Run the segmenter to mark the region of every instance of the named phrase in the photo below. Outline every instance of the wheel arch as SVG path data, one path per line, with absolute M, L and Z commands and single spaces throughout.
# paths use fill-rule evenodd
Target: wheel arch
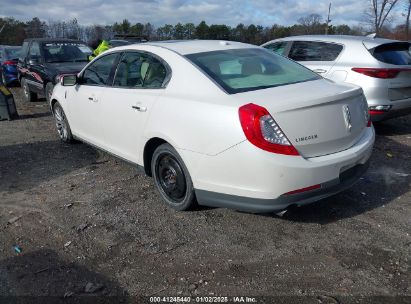
M 58 100 L 54 98 L 54 100 L 53 98 L 50 102 L 50 108 L 53 114 L 53 110 L 54 106 L 58 101 Z
M 147 141 L 144 147 L 143 156 L 143 160 L 144 170 L 147 176 L 152 176 L 151 165 L 152 158 L 155 150 L 161 145 L 165 143 L 169 143 L 167 141 L 159 137 L 153 137 Z

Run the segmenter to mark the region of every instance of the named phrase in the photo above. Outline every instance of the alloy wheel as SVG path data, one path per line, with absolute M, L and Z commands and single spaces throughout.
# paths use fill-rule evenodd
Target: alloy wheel
M 54 110 L 54 114 L 56 123 L 57 130 L 59 135 L 62 140 L 67 140 L 68 138 L 68 134 L 67 123 L 66 118 L 64 112 L 60 106 L 56 106 Z
M 30 94 L 30 93 L 27 82 L 25 80 L 24 82 L 23 86 L 24 96 L 25 94 L 26 98 L 29 98 Z

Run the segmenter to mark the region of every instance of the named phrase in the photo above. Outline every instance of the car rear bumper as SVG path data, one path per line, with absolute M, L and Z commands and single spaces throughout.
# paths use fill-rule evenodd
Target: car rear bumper
M 406 115 L 411 114 L 411 98 L 409 99 L 394 101 L 390 101 L 385 104 L 392 106 L 391 107 L 389 111 L 383 112 L 377 114 L 371 115 L 371 120 L 374 122 L 382 121 L 385 120 Z
M 304 205 L 324 198 L 346 189 L 356 182 L 365 171 L 371 154 L 375 137 L 374 128 L 367 128 L 359 141 L 349 149 L 328 155 L 310 158 L 304 158 L 300 156 L 290 156 L 274 154 L 258 149 L 247 141 L 241 143 L 215 156 L 205 156 L 198 161 L 193 162 L 191 158 L 185 151 L 181 151 L 184 160 L 190 172 L 196 191 L 197 200 L 200 205 L 219 207 L 225 207 L 252 212 L 270 212 L 282 210 L 291 205 Z M 321 188 L 296 194 L 286 194 L 293 191 L 309 187 L 320 184 Z
M 336 194 L 349 188 L 358 181 L 361 176 L 365 173 L 369 166 L 369 160 L 364 164 L 359 164 L 341 173 L 338 178 L 321 184 L 321 188 L 306 192 L 288 195 L 281 195 L 280 197 L 272 199 L 263 199 L 244 197 L 213 192 L 202 190 L 196 190 L 195 192 L 199 204 L 208 206 L 229 208 L 247 212 L 258 213 L 278 212 L 292 206 L 300 206 L 312 203 Z
M 362 86 L 369 107 L 386 106 L 391 106 L 390 110 L 371 115 L 371 120 L 375 122 L 397 117 L 405 115 L 411 113 L 411 97 L 406 97 L 408 93 L 403 94 L 405 99 L 399 99 L 400 93 L 396 94 L 396 99 L 392 91 L 390 95 L 390 90 L 395 90 L 395 88 L 390 88 L 390 82 L 391 80 L 371 78 L 367 76 L 361 76 L 356 84 Z M 406 89 L 411 85 L 406 83 L 406 87 L 402 88 L 402 86 L 396 89 Z

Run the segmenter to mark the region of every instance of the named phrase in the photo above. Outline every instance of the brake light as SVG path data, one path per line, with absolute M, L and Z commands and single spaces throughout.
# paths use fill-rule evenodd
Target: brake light
M 3 65 L 15 65 L 18 63 L 15 61 L 11 60 L 7 60 L 3 62 Z
M 281 129 L 274 120 L 267 110 L 263 107 L 251 103 L 240 107 L 239 110 L 239 117 L 242 128 L 246 137 L 251 143 L 259 148 L 269 152 L 288 155 L 296 156 L 300 155 L 287 138 Z
M 400 72 L 407 71 L 411 71 L 411 69 L 399 69 L 395 68 L 391 69 L 377 68 L 352 68 L 352 70 L 358 73 L 360 73 L 370 77 L 384 79 L 391 79 L 397 77 L 397 76 Z
M 385 112 L 387 111 L 377 110 L 371 110 L 369 111 L 370 115 L 379 115 L 387 113 Z
M 372 115 L 377 115 L 386 114 L 392 107 L 392 105 L 379 105 L 377 106 L 370 106 L 369 109 L 369 114 Z

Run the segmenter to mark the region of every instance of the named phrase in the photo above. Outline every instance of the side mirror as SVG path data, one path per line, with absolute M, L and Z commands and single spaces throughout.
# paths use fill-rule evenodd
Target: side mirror
M 63 75 L 62 78 L 61 82 L 62 86 L 73 86 L 77 84 L 78 80 L 76 75 Z

